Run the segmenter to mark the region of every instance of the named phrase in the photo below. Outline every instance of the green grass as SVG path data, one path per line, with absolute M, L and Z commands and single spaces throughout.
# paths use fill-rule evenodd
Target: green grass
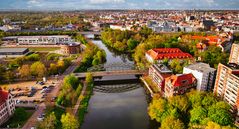
M 59 47 L 33 47 L 28 49 L 31 51 L 39 51 L 37 52 L 46 51 L 53 51 L 58 50 L 61 48 Z
M 15 111 L 14 115 L 3 125 L 0 127 L 4 127 L 4 128 L 8 126 L 8 124 L 10 128 L 17 128 L 19 125 L 21 128 L 32 115 L 34 112 L 35 111 L 29 110 L 27 112 L 27 110 L 23 108 L 19 109 L 21 108 L 16 108 L 17 111 L 18 109 L 23 110 L 19 113 L 18 111 L 18 113 Z

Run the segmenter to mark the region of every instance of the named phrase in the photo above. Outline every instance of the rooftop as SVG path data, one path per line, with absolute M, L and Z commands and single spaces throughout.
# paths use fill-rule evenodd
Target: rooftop
M 0 48 L 0 53 L 7 52 L 23 52 L 27 50 L 29 48 Z
M 8 97 L 8 92 L 2 90 L 1 86 L 0 88 L 0 106 L 4 103 L 5 103 Z
M 190 73 L 188 74 L 175 75 L 169 76 L 171 77 L 166 78 L 166 82 L 171 81 L 171 83 L 172 83 L 174 87 L 187 86 L 193 84 L 196 80 L 197 79 L 193 76 L 194 75 Z
M 153 64 L 153 66 L 158 72 L 163 73 L 172 73 L 172 71 L 166 66 L 162 64 Z
M 196 70 L 202 72 L 211 72 L 217 70 L 215 69 L 210 67 L 210 65 L 205 63 L 200 62 L 198 63 L 192 64 L 186 67 L 187 68 L 191 69 L 192 70 Z
M 155 48 L 157 49 L 152 49 L 148 51 L 147 50 L 147 54 L 151 56 L 153 59 L 157 60 L 166 58 L 170 59 L 179 58 L 179 59 L 186 58 L 193 58 L 189 53 L 185 53 L 183 52 L 178 48 Z

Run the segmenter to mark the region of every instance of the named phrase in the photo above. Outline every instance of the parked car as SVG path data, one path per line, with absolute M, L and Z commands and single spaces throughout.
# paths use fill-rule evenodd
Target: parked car
M 38 82 L 38 84 L 42 85 L 46 84 L 42 81 Z

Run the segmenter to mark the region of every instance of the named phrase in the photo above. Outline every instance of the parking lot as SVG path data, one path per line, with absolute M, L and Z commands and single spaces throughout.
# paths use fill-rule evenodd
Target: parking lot
M 46 83 L 42 82 L 31 81 L 29 82 L 24 82 L 12 84 L 3 85 L 2 87 L 6 89 L 6 90 L 10 90 L 14 97 L 16 104 L 37 104 L 43 102 L 44 102 L 46 95 L 52 91 L 55 86 L 55 81 L 47 81 Z

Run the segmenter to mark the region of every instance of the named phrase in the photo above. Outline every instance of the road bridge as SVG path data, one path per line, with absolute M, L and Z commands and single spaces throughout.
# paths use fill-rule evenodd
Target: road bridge
M 110 76 L 125 75 L 137 75 L 135 76 L 139 75 L 140 76 L 147 73 L 146 72 L 145 70 L 116 70 L 114 71 L 103 71 L 91 72 L 93 77 L 95 78 L 99 78 L 105 76 Z M 87 72 L 83 73 L 75 73 L 75 76 L 80 79 L 84 79 L 86 76 Z

